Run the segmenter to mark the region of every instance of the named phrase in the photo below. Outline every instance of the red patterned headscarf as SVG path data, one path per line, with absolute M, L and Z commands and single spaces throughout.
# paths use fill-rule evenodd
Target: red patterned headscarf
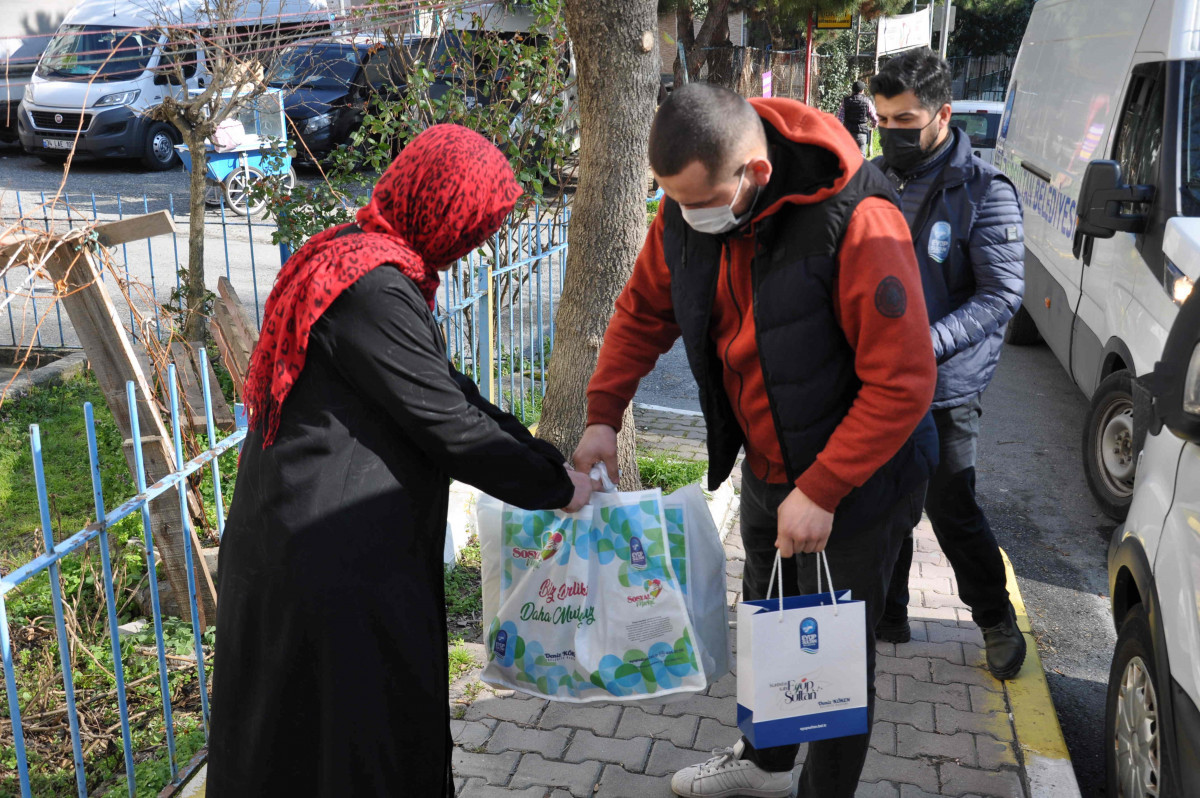
M 335 226 L 315 236 L 290 257 L 277 278 L 266 304 L 262 334 L 252 356 L 244 391 L 252 428 L 262 428 L 266 447 L 274 441 L 283 402 L 303 369 L 311 327 L 340 293 L 370 270 L 388 263 L 413 280 L 433 310 L 440 270 L 474 249 L 498 229 L 522 192 L 505 157 L 481 135 L 457 125 L 436 125 L 420 133 L 389 166 L 374 189 L 370 202 L 358 212 L 356 222 L 362 234 L 337 236 L 347 225 Z

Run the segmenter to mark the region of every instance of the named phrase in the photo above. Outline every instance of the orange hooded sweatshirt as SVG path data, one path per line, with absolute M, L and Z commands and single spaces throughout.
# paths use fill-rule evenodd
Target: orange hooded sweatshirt
M 867 197 L 857 206 L 844 233 L 838 256 L 838 276 L 834 297 L 836 319 L 855 354 L 855 369 L 862 386 L 852 406 L 813 464 L 795 480 L 796 487 L 830 513 L 853 488 L 862 485 L 901 448 L 930 406 L 937 376 L 920 275 L 907 225 L 898 207 L 881 198 Z M 756 476 L 769 483 L 787 483 L 788 477 L 769 404 L 756 342 L 751 265 L 755 243 L 753 226 L 788 203 L 813 204 L 837 193 L 864 163 L 856 144 L 836 118 L 788 98 L 750 100 L 769 131 L 797 144 L 818 146 L 836 154 L 839 174 L 832 184 L 804 193 L 774 192 L 775 200 L 755 210 L 754 218 L 741 230 L 730 235 L 720 268 L 710 331 L 723 365 L 722 380 L 744 435 L 747 461 Z M 588 423 L 620 428 L 621 418 L 640 381 L 681 334 L 672 307 L 669 272 L 662 250 L 663 220 L 661 212 L 652 224 L 630 280 L 617 301 L 588 391 Z M 906 311 L 896 314 L 895 294 L 880 286 L 887 278 L 899 279 L 907 299 Z M 772 146 L 773 180 L 786 171 L 787 146 Z M 789 184 L 812 182 L 792 174 Z M 770 183 L 762 189 L 765 198 L 773 196 Z

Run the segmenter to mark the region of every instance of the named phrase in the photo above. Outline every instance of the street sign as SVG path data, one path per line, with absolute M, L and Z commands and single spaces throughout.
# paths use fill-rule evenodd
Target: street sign
M 940 32 L 943 24 L 944 12 L 941 10 L 934 14 L 933 27 L 934 32 Z M 950 17 L 949 28 L 950 32 L 954 32 L 955 28 L 957 6 L 951 4 L 950 9 Z
M 930 10 L 928 7 L 916 13 L 891 17 L 880 18 L 878 23 L 877 56 L 930 45 L 931 40 L 931 27 Z
M 852 27 L 852 12 L 848 11 L 844 13 L 828 12 L 816 12 L 816 27 L 819 29 L 848 29 Z
M 773 73 L 770 71 L 764 71 L 762 74 L 762 97 L 769 98 L 773 96 Z

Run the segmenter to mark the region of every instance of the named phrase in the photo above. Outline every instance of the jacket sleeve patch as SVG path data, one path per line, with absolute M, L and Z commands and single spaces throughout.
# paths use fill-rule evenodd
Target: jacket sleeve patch
M 877 287 L 875 294 L 875 305 L 880 314 L 887 318 L 900 318 L 905 314 L 907 307 L 907 295 L 903 284 L 896 276 L 889 276 L 881 280 Z

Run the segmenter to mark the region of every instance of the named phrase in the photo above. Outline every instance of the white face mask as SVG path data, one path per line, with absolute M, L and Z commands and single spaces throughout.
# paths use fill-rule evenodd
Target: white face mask
M 682 215 L 686 223 L 696 231 L 704 234 L 717 235 L 722 234 L 734 229 L 744 223 L 752 211 L 753 202 L 749 211 L 740 219 L 733 213 L 733 206 L 736 202 L 745 176 L 747 163 L 742 169 L 742 173 L 735 193 L 731 201 L 728 205 L 695 209 L 681 208 Z

